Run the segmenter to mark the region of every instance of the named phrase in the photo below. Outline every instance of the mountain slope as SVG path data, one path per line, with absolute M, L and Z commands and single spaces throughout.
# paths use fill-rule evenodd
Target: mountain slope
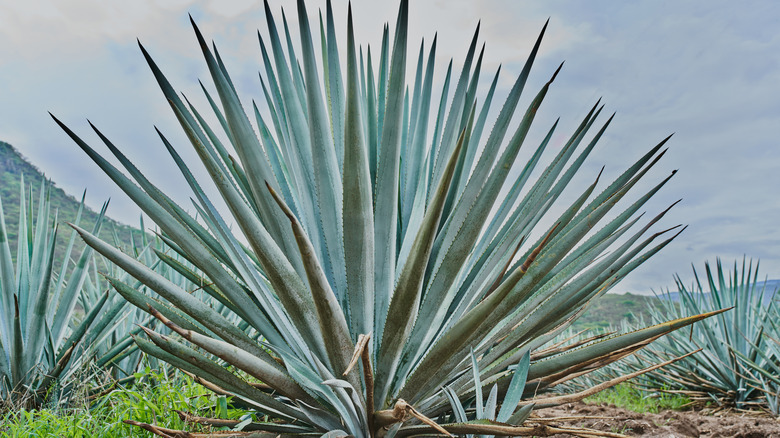
M 19 216 L 21 178 L 23 174 L 25 187 L 25 197 L 29 197 L 32 189 L 32 199 L 37 207 L 40 188 L 45 176 L 42 172 L 29 162 L 14 148 L 10 144 L 0 141 L 0 195 L 13 258 L 16 258 L 16 246 Z M 58 211 L 58 219 L 60 223 L 57 246 L 55 254 L 55 267 L 60 265 L 70 234 L 70 228 L 66 223 L 74 221 L 80 204 L 80 200 L 66 193 L 52 182 L 51 187 L 51 206 Z M 138 240 L 140 231 L 106 217 L 99 236 L 110 243 L 115 241 L 115 233 L 120 246 L 127 246 L 131 240 L 131 233 L 136 233 L 134 237 Z M 98 216 L 97 212 L 85 207 L 80 224 L 83 228 L 91 230 Z M 84 244 L 78 238 L 71 256 L 78 257 Z

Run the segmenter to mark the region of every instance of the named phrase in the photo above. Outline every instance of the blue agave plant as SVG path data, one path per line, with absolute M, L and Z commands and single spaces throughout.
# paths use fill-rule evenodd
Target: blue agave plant
M 498 77 L 496 73 L 485 96 L 477 96 L 483 63 L 476 32 L 459 74 L 447 69 L 437 106 L 434 88 L 436 40 L 420 49 L 413 80 L 406 78 L 408 1 L 402 0 L 393 36 L 386 25 L 380 52 L 358 49 L 349 12 L 345 40 L 339 41 L 329 3 L 321 25 L 318 51 L 305 3 L 297 1 L 300 46 L 293 44 L 284 13 L 280 24 L 266 3 L 267 37 L 261 37 L 263 105 L 245 110 L 216 47 L 211 47 L 192 23 L 215 88 L 202 88 L 219 125 L 211 127 L 194 105 L 180 97 L 145 48 L 140 47 L 165 97 L 228 209 L 217 209 L 201 187 L 204 183 L 161 132 L 162 143 L 193 190 L 196 215 L 190 214 L 144 176 L 98 128 L 94 130 L 128 174 L 129 178 L 59 120 L 66 133 L 129 195 L 158 226 L 172 248 L 204 274 L 210 299 L 198 299 L 141 263 L 78 227 L 86 242 L 162 298 L 157 301 L 127 282 L 108 278 L 119 293 L 176 332 L 170 336 L 149 330 L 134 340 L 143 351 L 195 375 L 213 390 L 234 396 L 268 417 L 245 427 L 277 434 L 324 434 L 328 436 L 416 435 L 433 433 L 504 435 L 550 434 L 569 430 L 531 422 L 530 411 L 556 402 L 534 405 L 527 397 L 592 363 L 605 364 L 645 345 L 648 341 L 706 316 L 687 317 L 532 361 L 529 354 L 565 328 L 586 305 L 666 245 L 674 236 L 653 242 L 668 230 L 643 237 L 666 211 L 640 226 L 637 211 L 672 175 L 612 215 L 607 215 L 661 157 L 666 139 L 654 146 L 598 194 L 598 177 L 554 217 L 550 212 L 611 121 L 592 129 L 603 108 L 597 103 L 558 151 L 543 159 L 557 125 L 553 125 L 519 175 L 511 172 L 537 112 L 558 72 L 536 92 L 526 110 L 517 108 L 544 34 L 544 27 L 490 130 L 486 130 Z M 239 326 L 211 305 L 217 300 L 244 324 Z M 496 386 L 484 401 L 481 388 Z

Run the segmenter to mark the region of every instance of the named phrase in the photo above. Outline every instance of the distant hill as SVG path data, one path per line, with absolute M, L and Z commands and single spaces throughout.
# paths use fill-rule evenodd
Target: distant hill
M 660 304 L 660 300 L 670 300 L 675 302 L 679 300 L 679 292 L 670 292 L 657 295 L 634 295 L 630 293 L 621 294 L 606 294 L 596 299 L 588 306 L 583 314 L 572 324 L 572 328 L 577 331 L 584 330 L 605 329 L 611 326 L 618 327 L 623 320 L 632 325 L 644 320 L 649 323 L 650 319 L 648 309 Z M 780 301 L 780 279 L 771 279 L 773 280 L 760 281 L 756 283 L 756 288 L 764 290 L 764 305 L 774 298 Z M 777 290 L 777 296 L 774 295 Z
M 0 197 L 2 201 L 5 220 L 11 246 L 12 257 L 16 258 L 16 247 L 19 216 L 21 174 L 24 175 L 25 189 L 25 196 L 29 196 L 28 190 L 32 188 L 34 204 L 37 205 L 40 188 L 45 175 L 27 160 L 14 148 L 10 144 L 0 141 Z M 52 182 L 51 187 L 51 198 L 52 208 L 58 211 L 58 219 L 60 223 L 57 246 L 55 252 L 55 266 L 60 266 L 70 234 L 70 228 L 65 223 L 74 221 L 80 204 L 80 200 L 66 193 Z M 136 233 L 136 239 L 140 237 L 140 231 L 106 217 L 99 236 L 108 242 L 114 243 L 114 232 L 118 237 L 120 245 L 129 243 L 131 233 Z M 80 224 L 83 228 L 91 230 L 95 223 L 98 216 L 97 212 L 85 207 Z M 84 244 L 78 238 L 71 256 L 78 257 Z
M 618 327 L 623 320 L 632 325 L 636 324 L 641 320 L 650 321 L 648 309 L 657 304 L 659 299 L 651 295 L 617 294 L 608 293 L 592 301 L 581 316 L 573 322 L 572 328 L 577 331 L 588 329 L 605 329 L 611 326 Z

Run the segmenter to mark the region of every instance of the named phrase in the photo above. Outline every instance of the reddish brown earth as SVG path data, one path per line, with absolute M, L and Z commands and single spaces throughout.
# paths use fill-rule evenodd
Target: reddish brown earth
M 575 416 L 600 417 L 561 422 L 566 425 L 585 427 L 602 431 L 621 433 L 633 437 L 681 438 L 686 437 L 705 438 L 780 438 L 780 420 L 764 413 L 720 412 L 713 414 L 701 411 L 665 411 L 657 414 L 645 413 L 640 414 L 610 405 L 600 404 L 573 403 L 556 408 L 541 411 L 544 417 L 571 417 Z M 555 438 L 564 438 L 561 434 Z

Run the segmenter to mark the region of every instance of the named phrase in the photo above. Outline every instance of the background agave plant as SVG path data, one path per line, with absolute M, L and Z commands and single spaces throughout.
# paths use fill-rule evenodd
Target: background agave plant
M 97 321 L 85 334 L 85 344 L 91 348 L 82 358 L 82 362 L 89 365 L 95 365 L 97 370 L 108 371 L 113 379 L 120 382 L 130 382 L 143 364 L 141 352 L 134 343 L 132 337 L 143 332 L 144 326 L 168 335 L 169 329 L 146 312 L 132 305 L 133 298 L 117 294 L 111 298 L 98 314 Z M 209 300 L 209 295 L 203 290 L 207 288 L 206 281 L 198 270 L 164 243 L 164 239 L 158 236 L 153 238 L 144 232 L 139 239 L 132 239 L 127 249 L 138 262 L 142 263 L 182 289 L 199 298 Z M 149 298 L 157 300 L 157 295 L 108 260 L 96 258 L 91 265 L 93 275 L 88 277 L 80 296 L 80 301 L 86 309 L 104 291 L 111 288 L 110 283 L 103 277 L 107 277 L 130 284 L 133 288 L 141 290 Z M 239 326 L 244 324 L 226 307 L 218 301 L 211 303 L 216 310 Z M 148 362 L 153 368 L 164 371 L 166 364 L 158 362 L 155 357 L 149 357 Z M 144 229 L 144 223 L 141 219 L 140 229 Z M 98 275 L 98 268 L 103 273 Z M 115 244 L 120 241 L 115 238 Z
M 650 361 L 702 347 L 702 352 L 644 377 L 651 385 L 660 382 L 669 389 L 685 391 L 694 400 L 702 402 L 716 402 L 719 406 L 743 408 L 764 404 L 764 396 L 776 393 L 773 387 L 780 372 L 780 358 L 775 340 L 777 336 L 777 308 L 774 297 L 776 291 L 766 290 L 764 284 L 758 280 L 758 263 L 743 259 L 741 267 L 735 262 L 731 271 L 726 273 L 719 258 L 714 269 L 706 262 L 704 278 L 700 278 L 695 269 L 693 286 L 687 286 L 676 276 L 678 300 L 664 299 L 659 301 L 663 304 L 652 312 L 652 320 L 726 308 L 734 309 L 693 327 L 690 331 L 676 333 L 660 341 L 642 355 L 643 361 L 632 363 L 635 369 Z
M 45 180 L 41 184 L 36 210 L 31 188 L 25 193 L 25 184 L 22 178 L 17 252 L 14 261 L 7 237 L 4 214 L 0 202 L 0 407 L 26 406 L 36 407 L 49 400 L 51 395 L 62 393 L 52 389 L 52 384 L 65 377 L 73 370 L 72 359 L 80 347 L 83 336 L 108 298 L 108 292 L 102 293 L 83 308 L 86 313 L 79 325 L 71 325 L 78 298 L 87 275 L 87 267 L 92 258 L 93 249 L 86 247 L 73 267 L 69 266 L 76 233 L 72 233 L 62 266 L 54 267 L 54 253 L 58 227 L 56 213 L 52 216 L 49 200 L 49 185 Z M 97 232 L 102 224 L 99 218 L 92 232 Z M 77 224 L 82 213 L 80 209 L 75 220 Z M 100 218 L 106 213 L 104 204 Z
M 55 118 L 65 131 L 157 224 L 170 247 L 202 273 L 209 300 L 197 298 L 138 261 L 76 226 L 87 243 L 162 298 L 158 301 L 129 283 L 109 276 L 110 283 L 133 304 L 164 322 L 176 334 L 168 336 L 149 330 L 135 341 L 142 350 L 199 377 L 199 381 L 220 393 L 230 394 L 274 420 L 244 426 L 276 433 L 325 433 L 363 437 L 384 434 L 403 436 L 430 432 L 504 435 L 549 434 L 567 430 L 525 422 L 532 410 L 573 399 L 555 397 L 535 406 L 527 396 L 561 381 L 629 354 L 664 334 L 706 316 L 684 318 L 573 349 L 531 354 L 566 327 L 588 301 L 605 292 L 674 237 L 652 243 L 669 229 L 642 238 L 666 210 L 633 232 L 639 209 L 671 176 L 616 213 L 609 212 L 663 155 L 664 139 L 594 196 L 598 180 L 579 190 L 555 218 L 549 213 L 612 119 L 589 134 L 602 109 L 597 103 L 546 165 L 540 164 L 557 125 L 553 125 L 526 164 L 515 162 L 537 112 L 557 72 L 542 86 L 521 116 L 514 117 L 545 30 L 540 35 L 488 134 L 485 129 L 498 77 L 497 72 L 486 95 L 478 99 L 482 60 L 476 32 L 459 74 L 448 68 L 437 107 L 433 90 L 436 42 L 420 48 L 413 82 L 406 79 L 408 2 L 402 0 L 393 37 L 385 26 L 380 54 L 356 47 L 349 13 L 345 51 L 341 51 L 330 4 L 320 22 L 321 48 L 318 54 L 304 1 L 298 1 L 299 46 L 293 43 L 284 13 L 281 29 L 266 3 L 267 38 L 260 36 L 265 102 L 246 113 L 216 47 L 210 47 L 193 24 L 217 94 L 202 87 L 220 129 L 212 128 L 189 100 L 180 98 L 145 48 L 140 48 L 172 109 L 230 212 L 217 209 L 194 173 L 161 132 L 162 142 L 193 191 L 195 215 L 191 214 L 151 183 L 98 128 L 92 127 L 132 180 Z M 211 305 L 215 301 L 224 306 L 226 314 Z

